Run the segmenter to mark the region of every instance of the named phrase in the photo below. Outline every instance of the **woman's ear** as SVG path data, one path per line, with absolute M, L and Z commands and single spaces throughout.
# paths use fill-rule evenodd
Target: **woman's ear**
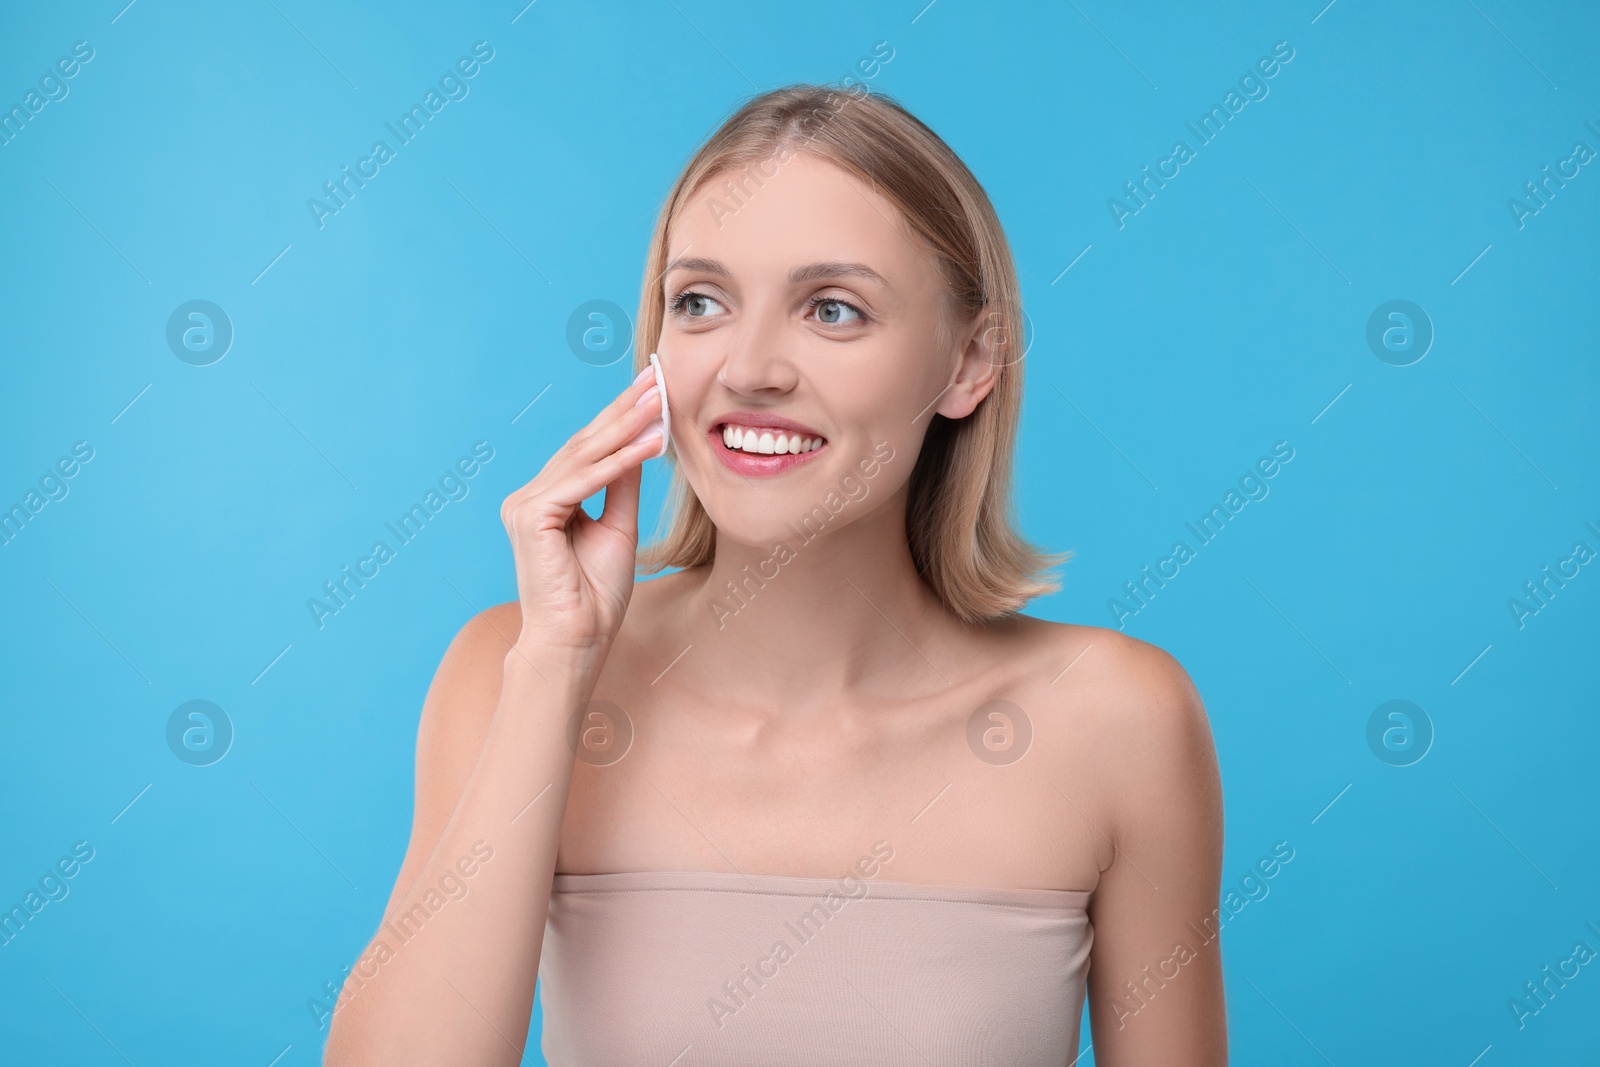
M 949 419 L 959 419 L 968 416 L 992 389 L 1001 366 L 1011 359 L 1010 346 L 1006 344 L 1006 329 L 1001 316 L 986 305 L 958 332 L 957 349 L 960 355 L 954 379 L 943 393 L 935 410 Z

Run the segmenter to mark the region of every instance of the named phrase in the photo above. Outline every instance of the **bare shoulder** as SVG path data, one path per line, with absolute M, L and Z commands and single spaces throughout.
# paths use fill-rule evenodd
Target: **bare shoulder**
M 441 659 L 426 696 L 419 725 L 418 752 L 419 791 L 432 784 L 422 780 L 433 776 L 431 772 L 444 771 L 445 790 L 456 787 L 462 764 L 476 757 L 499 699 L 504 663 L 520 632 L 520 603 L 512 600 L 478 612 L 461 625 Z
M 1205 707 L 1191 677 L 1178 660 L 1161 647 L 1112 629 L 1026 618 L 1030 644 L 1046 665 L 1055 664 L 1049 687 L 1058 691 L 1063 702 L 1071 705 L 1074 714 L 1126 731 L 1130 744 L 1183 744 L 1197 741 L 1196 731 L 1209 732 Z
M 505 660 L 520 633 L 521 614 L 519 601 L 512 600 L 480 611 L 461 625 L 441 658 L 424 701 L 418 736 L 418 767 L 419 789 L 425 788 L 420 779 L 441 764 L 449 789 L 455 787 L 461 764 L 476 758 L 499 700 Z
M 1071 727 L 1061 732 L 1070 742 L 1059 755 L 1081 769 L 1092 766 L 1103 791 L 1097 808 L 1110 819 L 1137 817 L 1143 797 L 1156 807 L 1145 816 L 1157 816 L 1175 803 L 1220 804 L 1220 785 L 1210 721 L 1201 696 L 1185 667 L 1163 648 L 1113 629 L 1028 619 L 1028 659 L 1038 658 L 1037 677 L 1047 675 L 1048 713 Z
M 417 744 L 418 806 L 437 783 L 445 794 L 459 789 L 478 754 L 499 701 L 505 660 L 520 633 L 520 603 L 511 600 L 478 612 L 461 625 L 441 659 L 424 701 Z
M 412 832 L 391 899 L 391 906 L 409 886 L 437 840 L 457 802 L 482 749 L 498 705 L 505 658 L 520 631 L 520 605 L 515 600 L 477 613 L 460 626 L 443 654 L 424 698 L 418 729 L 415 756 L 415 781 Z
M 519 601 L 511 600 L 484 609 L 467 620 L 458 631 L 452 645 L 452 649 L 459 645 L 463 654 L 491 654 L 503 657 L 508 654 L 520 633 L 521 619 L 521 606 Z

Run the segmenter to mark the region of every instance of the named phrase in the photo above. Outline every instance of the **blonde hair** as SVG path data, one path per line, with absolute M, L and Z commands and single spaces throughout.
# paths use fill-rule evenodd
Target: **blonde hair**
M 671 222 L 709 179 L 729 171 L 746 171 L 739 187 L 762 182 L 760 164 L 795 150 L 837 165 L 895 204 L 931 251 L 947 284 L 947 311 L 938 324 L 940 349 L 950 346 L 957 330 L 987 308 L 986 342 L 998 370 L 993 388 L 967 417 L 953 420 L 934 412 L 909 482 L 906 523 L 909 548 L 919 575 L 954 616 L 973 624 L 1015 614 L 1032 598 L 1057 590 L 1060 584 L 1040 573 L 1071 558 L 1071 552 L 1045 554 L 1027 543 L 1015 529 L 1011 493 L 1013 452 L 1022 396 L 1021 353 L 1013 351 L 1024 334 L 1020 290 L 1004 230 L 984 190 L 959 157 L 930 129 L 885 93 L 796 84 L 753 97 L 728 118 L 691 159 L 669 193 L 658 216 L 647 257 L 636 331 L 635 370 L 643 370 L 661 338 L 665 299 L 659 283 L 668 263 L 667 235 Z M 640 550 L 637 565 L 649 574 L 667 567 L 695 568 L 713 561 L 716 528 L 679 468 L 675 466 L 669 500 L 673 520 L 664 538 Z

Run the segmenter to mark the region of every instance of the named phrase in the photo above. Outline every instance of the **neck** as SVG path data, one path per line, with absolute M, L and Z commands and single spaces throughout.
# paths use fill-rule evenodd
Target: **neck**
M 905 534 L 905 490 L 857 520 L 816 529 L 790 523 L 780 535 L 783 545 L 746 545 L 718 533 L 715 559 L 685 597 L 685 644 L 692 644 L 692 670 L 730 700 L 767 708 L 797 709 L 826 703 L 839 693 L 879 691 L 901 697 L 910 689 L 924 692 L 950 684 L 949 668 L 934 651 L 954 622 L 917 573 Z

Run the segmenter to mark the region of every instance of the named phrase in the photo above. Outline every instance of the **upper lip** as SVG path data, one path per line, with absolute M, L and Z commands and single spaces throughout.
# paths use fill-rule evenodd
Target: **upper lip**
M 821 433 L 803 423 L 768 412 L 734 411 L 720 415 L 712 422 L 712 429 L 716 430 L 727 424 L 733 424 L 749 428 L 771 428 L 818 438 L 824 437 Z

